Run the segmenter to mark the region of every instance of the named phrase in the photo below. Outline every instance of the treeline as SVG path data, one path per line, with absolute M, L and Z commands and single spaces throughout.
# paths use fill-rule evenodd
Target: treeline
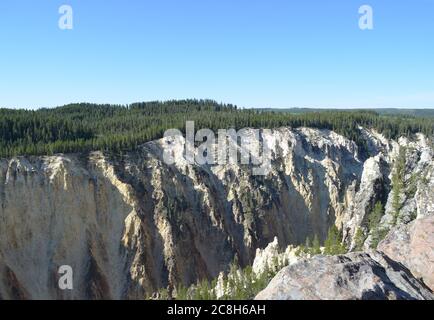
M 207 128 L 214 130 L 229 128 L 239 129 L 244 127 L 273 128 L 282 126 L 299 127 L 303 126 L 333 130 L 351 139 L 363 148 L 364 142 L 360 135 L 359 126 L 376 129 L 389 138 L 395 138 L 402 135 L 407 136 L 420 132 L 430 135 L 434 134 L 434 120 L 409 117 L 382 116 L 372 111 L 326 111 L 295 114 L 291 113 L 238 108 L 230 104 L 223 104 L 210 100 L 175 100 L 163 102 L 155 101 L 121 105 L 72 104 L 52 109 L 24 110 L 0 109 L 0 157 L 9 157 L 19 155 L 50 155 L 56 153 L 83 152 L 93 150 L 120 152 L 133 149 L 142 143 L 162 137 L 165 130 L 173 127 L 184 131 L 186 120 L 194 121 L 196 129 Z
M 372 111 L 377 113 L 381 115 L 398 116 L 425 117 L 429 117 L 434 118 L 434 109 L 415 109 L 393 108 L 374 108 L 372 109 L 352 109 L 355 111 Z M 321 112 L 325 109 L 315 108 L 289 108 L 283 109 L 271 108 L 259 109 L 263 111 L 268 111 L 283 112 L 297 114 L 309 112 Z M 343 109 L 326 109 L 332 111 L 339 111 Z

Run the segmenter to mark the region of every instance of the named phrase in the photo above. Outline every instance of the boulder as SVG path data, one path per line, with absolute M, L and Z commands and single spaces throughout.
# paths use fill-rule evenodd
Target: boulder
M 383 253 L 376 251 L 366 253 L 352 253 L 336 256 L 327 256 L 319 255 L 309 259 L 305 259 L 297 263 L 282 269 L 272 280 L 267 287 L 256 296 L 255 300 L 343 300 L 366 299 L 384 299 L 388 300 L 407 299 L 411 300 L 416 299 L 434 299 L 432 291 L 423 283 L 413 276 L 407 268 L 389 258 Z
M 391 230 L 384 240 L 380 242 L 378 249 L 394 260 L 401 263 L 409 269 L 417 277 L 423 280 L 423 282 L 434 291 L 434 214 L 426 217 L 415 220 L 408 224 L 399 226 Z

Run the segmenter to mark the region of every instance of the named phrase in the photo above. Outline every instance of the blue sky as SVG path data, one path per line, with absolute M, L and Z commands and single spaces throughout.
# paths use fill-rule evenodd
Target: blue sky
M 30 108 L 56 106 L 71 102 L 120 103 L 178 98 L 210 98 L 247 107 L 434 107 L 434 0 L 374 0 L 315 0 L 292 1 L 276 0 L 115 0 L 1 0 L 0 5 L 0 106 Z M 358 26 L 359 7 L 364 4 L 372 5 L 374 15 L 374 29 L 361 31 Z M 74 30 L 58 29 L 59 8 L 63 3 L 73 7 Z

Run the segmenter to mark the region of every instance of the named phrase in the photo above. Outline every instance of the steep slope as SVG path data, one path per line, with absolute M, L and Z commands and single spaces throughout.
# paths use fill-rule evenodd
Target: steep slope
M 399 226 L 391 230 L 387 237 L 379 244 L 378 249 L 386 254 L 394 260 L 401 263 L 411 270 L 414 275 L 422 280 L 434 291 L 434 215 L 429 216 L 420 218 L 408 224 Z

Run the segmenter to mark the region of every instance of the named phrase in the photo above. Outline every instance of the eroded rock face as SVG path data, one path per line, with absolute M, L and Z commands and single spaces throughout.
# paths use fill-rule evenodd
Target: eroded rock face
M 289 245 L 284 251 L 280 248 L 277 237 L 272 242 L 268 244 L 266 248 L 262 249 L 257 248 L 255 257 L 253 262 L 252 269 L 258 275 L 265 271 L 269 268 L 274 265 L 290 265 L 296 263 L 300 258 L 297 254 L 297 248 L 291 245 Z
M 399 195 L 399 216 L 397 220 L 398 224 L 406 224 L 418 217 L 428 216 L 434 213 L 434 183 L 434 152 L 431 142 L 421 135 L 417 135 L 416 140 L 410 140 L 406 138 L 401 138 L 396 142 L 392 142 L 393 148 L 390 154 L 392 165 L 396 160 L 400 149 L 405 149 L 405 166 L 403 178 L 403 189 Z M 383 227 L 389 228 L 393 227 L 392 222 L 397 209 L 393 207 L 394 190 L 392 189 L 387 199 L 385 210 L 385 214 L 382 220 Z
M 406 225 L 399 226 L 390 231 L 387 237 L 379 244 L 378 249 L 382 251 L 392 259 L 401 263 L 412 271 L 415 276 L 421 279 L 434 291 L 434 215 L 430 215 L 416 220 Z
M 351 249 L 355 246 L 355 234 L 358 228 L 362 230 L 366 239 L 364 246 L 366 250 L 370 248 L 372 239 L 368 232 L 369 215 L 377 201 L 384 205 L 384 213 L 379 225 L 379 229 L 388 231 L 396 225 L 406 224 L 418 217 L 434 214 L 434 164 L 434 154 L 432 140 L 418 133 L 412 140 L 401 138 L 396 141 L 386 139 L 376 132 L 362 130 L 368 142 L 368 148 L 372 154 L 377 154 L 365 160 L 359 189 L 355 192 L 352 200 L 343 215 L 342 223 L 344 238 Z M 394 204 L 395 198 L 392 177 L 401 149 L 405 150 L 405 164 L 402 179 L 403 186 L 398 196 L 399 200 L 398 207 Z
M 163 160 L 163 139 L 147 143 L 121 157 L 110 157 L 100 152 L 95 152 L 88 155 L 60 155 L 48 157 L 22 157 L 0 160 L 0 298 L 44 298 L 48 299 L 107 298 L 143 298 L 162 287 L 193 284 L 199 279 L 217 277 L 220 272 L 226 270 L 235 257 L 242 266 L 252 263 L 257 249 L 266 247 L 276 237 L 283 248 L 305 242 L 306 237 L 316 235 L 323 241 L 331 224 L 342 226 L 350 242 L 356 227 L 364 221 L 371 205 L 387 179 L 390 146 L 374 133 L 369 136 L 371 154 L 367 161 L 362 160 L 355 143 L 329 130 L 279 128 L 271 131 L 271 135 L 276 138 L 271 161 L 271 171 L 265 176 L 252 175 L 252 167 L 233 164 L 211 166 L 190 164 L 180 159 L 168 166 Z M 70 265 L 74 271 L 74 290 L 59 290 L 57 269 L 62 265 Z M 185 141 L 179 140 L 177 154 L 182 155 Z M 421 188 L 419 194 L 421 199 L 429 190 Z M 272 136 L 264 134 L 263 139 L 269 141 Z
M 381 299 L 393 300 L 398 299 L 434 299 L 433 295 L 429 288 L 413 276 L 409 270 L 379 252 L 372 252 L 368 253 L 353 253 L 337 256 L 316 256 L 310 259 L 306 259 L 295 264 L 282 269 L 264 290 L 257 295 L 255 299 L 260 300 L 315 300 L 319 299 L 330 300 Z
M 0 292 L 3 299 L 24 297 L 45 299 L 56 298 L 116 298 L 122 296 L 128 288 L 129 271 L 125 267 L 129 258 L 123 239 L 126 223 L 136 212 L 129 196 L 132 191 L 131 186 L 122 182 L 117 178 L 113 168 L 101 159 L 93 158 L 87 167 L 77 157 L 44 157 L 28 159 L 23 158 L 0 162 L 0 196 L 1 200 L 0 217 Z M 58 268 L 62 265 L 70 265 L 74 272 L 74 290 L 59 290 L 57 282 L 58 276 Z M 15 283 L 12 288 L 10 282 Z

